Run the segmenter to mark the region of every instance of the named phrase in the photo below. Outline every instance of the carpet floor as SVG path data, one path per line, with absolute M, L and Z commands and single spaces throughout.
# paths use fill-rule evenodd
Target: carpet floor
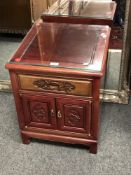
M 19 134 L 19 131 L 16 113 L 12 94 L 8 93 L 2 93 L 1 91 L 0 96 L 0 175 L 130 175 L 131 173 L 131 102 L 127 105 L 123 105 L 107 103 L 103 103 L 101 107 L 101 122 L 100 137 L 97 155 L 90 154 L 86 148 L 82 146 L 50 142 L 44 141 L 32 140 L 30 144 L 26 145 L 22 144 L 21 138 Z
M 9 34 L 0 34 L 0 58 L 1 62 L 0 67 L 0 80 L 9 80 L 9 75 L 7 70 L 5 69 L 5 65 L 7 62 L 11 57 L 21 42 L 23 37 L 24 36 L 19 35 Z

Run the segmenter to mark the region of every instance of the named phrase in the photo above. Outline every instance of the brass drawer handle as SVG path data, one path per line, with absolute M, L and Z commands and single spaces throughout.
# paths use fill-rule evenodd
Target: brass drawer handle
M 57 116 L 58 118 L 62 118 L 62 115 L 60 111 L 58 111 Z

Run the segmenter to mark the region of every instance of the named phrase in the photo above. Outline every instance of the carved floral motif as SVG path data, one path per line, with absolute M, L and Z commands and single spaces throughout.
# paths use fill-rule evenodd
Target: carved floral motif
M 40 104 L 35 105 L 31 111 L 32 116 L 32 120 L 36 122 L 46 122 L 47 118 L 46 117 L 46 111 L 44 107 L 45 106 L 43 106 L 39 103 Z
M 75 89 L 75 86 L 68 82 L 57 81 L 47 80 L 39 79 L 41 80 L 37 80 L 32 83 L 39 88 L 46 90 L 53 90 L 62 91 L 69 92 Z
M 68 115 L 68 119 L 67 122 L 69 126 L 71 126 L 75 127 L 79 126 L 79 122 L 81 118 L 78 111 L 75 110 L 71 110 Z

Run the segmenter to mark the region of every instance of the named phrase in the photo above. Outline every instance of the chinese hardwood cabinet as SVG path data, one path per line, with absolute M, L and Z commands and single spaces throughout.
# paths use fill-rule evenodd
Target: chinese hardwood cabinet
M 75 24 L 48 23 L 38 20 L 31 29 L 23 41 L 21 45 L 9 62 L 6 64 L 6 68 L 9 69 L 16 106 L 21 134 L 24 143 L 28 144 L 30 142 L 30 138 L 34 138 L 76 144 L 83 144 L 89 146 L 91 153 L 96 153 L 97 149 L 99 126 L 99 98 L 100 80 L 104 73 L 109 39 L 110 31 L 110 27 L 106 26 L 99 26 Z

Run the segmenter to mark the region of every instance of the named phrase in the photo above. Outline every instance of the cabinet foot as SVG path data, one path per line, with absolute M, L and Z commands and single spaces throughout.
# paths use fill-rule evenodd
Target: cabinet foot
M 90 145 L 89 152 L 95 154 L 97 153 L 97 143 L 94 143 Z
M 30 138 L 22 134 L 21 133 L 22 138 L 22 142 L 25 144 L 29 144 L 30 142 Z

